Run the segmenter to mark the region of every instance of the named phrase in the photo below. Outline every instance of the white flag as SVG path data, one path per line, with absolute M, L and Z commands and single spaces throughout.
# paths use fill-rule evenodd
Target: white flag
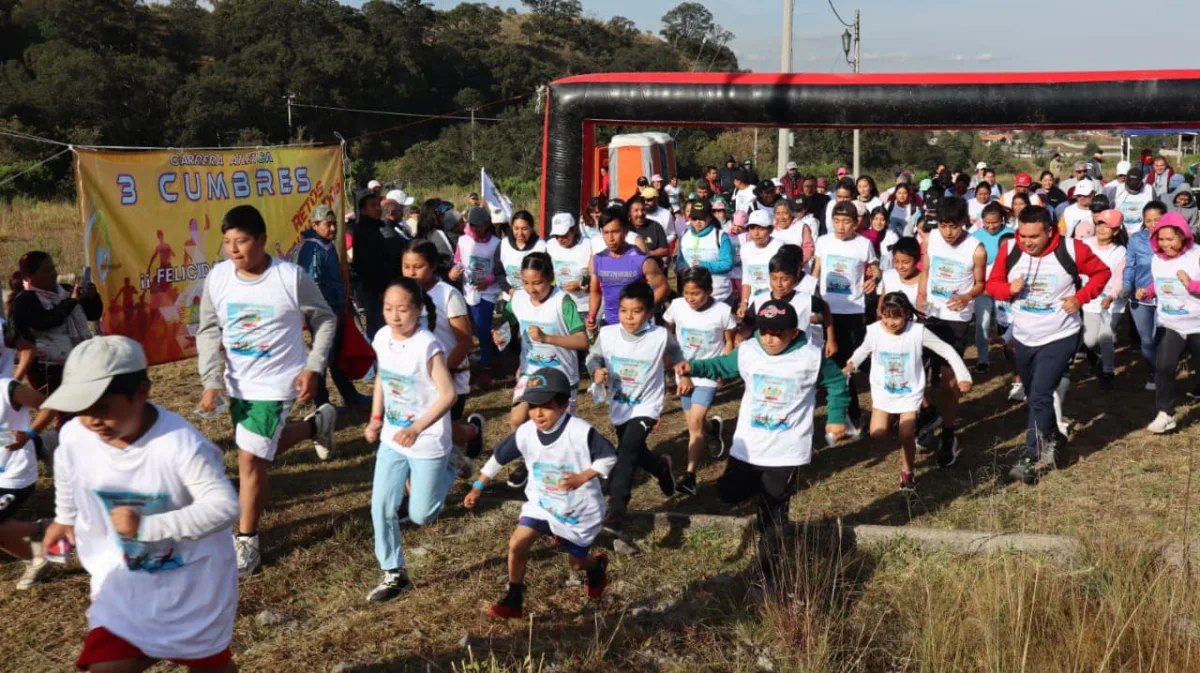
M 511 222 L 514 210 L 511 200 L 498 190 L 495 184 L 487 174 L 485 169 L 481 169 L 481 197 L 491 208 L 501 210 L 504 214 L 507 221 Z

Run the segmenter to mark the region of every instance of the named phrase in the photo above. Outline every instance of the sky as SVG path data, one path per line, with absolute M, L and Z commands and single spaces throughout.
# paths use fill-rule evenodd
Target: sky
M 1005 0 L 838 0 L 832 1 L 843 19 L 852 23 L 855 8 L 861 9 L 862 72 L 973 72 L 1171 69 L 1200 67 L 1200 52 L 1195 33 L 1200 11 L 1196 0 L 1156 0 L 1146 4 L 1124 0 L 1088 0 L 1083 3 L 1049 0 L 1013 4 Z M 780 72 L 783 0 L 704 0 L 716 22 L 736 35 L 732 45 L 742 68 L 758 72 Z M 829 0 L 795 0 L 792 72 L 851 73 L 840 44 L 844 28 L 830 9 Z M 643 29 L 661 30 L 661 18 L 677 1 L 648 3 L 643 0 L 582 0 L 585 16 L 606 21 L 616 14 L 630 19 Z M 1144 36 L 1136 36 L 1136 22 L 1120 20 L 1128 11 L 1145 23 Z M 445 10 L 458 4 L 457 0 L 430 0 L 433 7 Z M 519 0 L 500 0 L 489 4 L 524 9 Z M 1128 47 L 1146 44 L 1151 38 L 1160 46 L 1156 49 Z

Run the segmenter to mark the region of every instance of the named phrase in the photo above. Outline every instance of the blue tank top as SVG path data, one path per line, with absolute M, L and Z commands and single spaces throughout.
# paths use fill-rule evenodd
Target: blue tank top
M 619 257 L 613 257 L 610 251 L 606 250 L 593 258 L 593 264 L 596 275 L 601 284 L 604 307 L 604 319 L 607 324 L 614 325 L 619 323 L 619 296 L 624 287 L 631 283 L 645 280 L 643 264 L 647 257 L 636 248 L 630 247 Z

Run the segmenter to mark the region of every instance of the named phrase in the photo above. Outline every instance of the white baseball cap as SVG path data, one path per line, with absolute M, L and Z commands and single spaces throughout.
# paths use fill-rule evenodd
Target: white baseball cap
M 764 210 L 760 209 L 752 212 L 749 215 L 747 226 L 773 227 L 773 218 L 771 214 Z
M 414 198 L 407 195 L 403 190 L 395 189 L 388 192 L 385 196 L 385 200 L 391 200 L 403 206 L 408 206 L 414 204 Z
M 367 187 L 369 189 L 377 189 L 382 187 L 381 183 L 376 180 L 372 180 L 368 182 Z
M 792 170 L 797 168 L 797 163 L 794 161 L 790 161 L 786 163 L 786 170 Z
M 1131 163 L 1128 161 L 1119 161 L 1116 167 L 1117 175 L 1119 176 L 1126 175 L 1129 171 L 1131 167 Z
M 987 169 L 988 165 L 985 161 L 981 161 L 976 164 L 976 170 L 980 170 Z
M 661 182 L 663 181 L 663 177 L 659 174 L 653 174 L 650 180 L 651 183 L 656 182 Z
M 1090 180 L 1083 180 L 1078 182 L 1074 188 L 1074 194 L 1076 197 L 1089 196 L 1095 194 L 1095 184 Z
M 62 385 L 43 403 L 42 408 L 69 413 L 79 413 L 93 406 L 103 395 L 115 376 L 147 370 L 148 366 L 144 350 L 138 342 L 123 336 L 98 336 L 80 343 L 70 352 L 64 367 Z
M 576 225 L 574 217 L 570 213 L 560 212 L 553 215 L 551 222 L 551 233 L 551 237 L 567 235 Z

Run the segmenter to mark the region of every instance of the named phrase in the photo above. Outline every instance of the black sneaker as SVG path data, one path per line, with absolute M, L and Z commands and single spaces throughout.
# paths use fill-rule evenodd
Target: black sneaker
M 402 571 L 386 571 L 383 580 L 367 596 L 368 602 L 385 602 L 396 598 L 410 591 L 414 588 L 406 573 Z
M 715 459 L 720 458 L 725 454 L 726 446 L 723 431 L 723 419 L 718 416 L 713 416 L 709 421 L 707 441 L 710 456 Z
M 523 463 L 515 468 L 506 480 L 506 484 L 510 487 L 515 488 L 523 488 L 528 480 L 528 472 L 527 468 Z
M 679 491 L 689 496 L 696 496 L 698 491 L 695 473 L 688 472 L 676 481 L 675 488 Z
M 941 427 L 943 421 L 941 416 L 935 407 L 931 406 L 922 407 L 918 415 L 916 426 L 916 435 L 920 437 L 934 432 Z
M 1099 377 L 1099 387 L 1102 392 L 1112 392 L 1115 388 L 1115 375 L 1111 373 L 1102 373 Z M 1194 399 L 1200 399 L 1200 396 L 1196 396 L 1196 391 L 1194 391 L 1188 395 Z
M 944 428 L 941 433 L 936 461 L 939 468 L 948 468 L 954 465 L 956 461 L 958 453 L 958 445 L 957 438 L 953 430 L 954 429 Z
M 672 470 L 672 463 L 669 456 L 664 455 L 659 458 L 662 462 L 662 467 L 658 479 L 658 484 L 663 494 L 668 497 L 673 496 L 676 490 L 676 482 Z
M 614 513 L 610 513 L 606 518 L 603 525 L 603 530 L 613 535 L 618 535 L 622 532 L 624 520 L 622 515 Z
M 990 371 L 990 367 L 989 363 L 985 362 L 977 362 L 974 369 L 976 373 L 981 374 L 986 374 Z
M 939 448 L 940 445 L 936 429 L 934 429 L 917 435 L 916 442 L 918 447 L 926 451 L 931 451 Z
M 1027 457 L 1023 457 L 1015 464 L 1008 474 L 1009 481 L 1020 481 L 1028 485 L 1035 485 L 1037 482 L 1037 468 L 1033 459 Z
M 469 415 L 466 420 L 467 424 L 474 426 L 477 431 L 476 437 L 469 441 L 466 446 L 466 455 L 473 460 L 481 455 L 484 445 L 484 418 L 478 413 Z
M 490 616 L 500 619 L 519 619 L 523 618 L 523 591 L 516 590 L 511 585 L 503 598 L 492 606 L 487 611 Z

